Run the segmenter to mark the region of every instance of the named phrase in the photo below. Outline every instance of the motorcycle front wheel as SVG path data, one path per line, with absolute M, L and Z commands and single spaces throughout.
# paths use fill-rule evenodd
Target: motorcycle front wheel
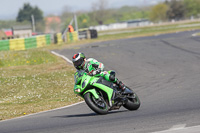
M 134 94 L 129 94 L 131 95 L 127 96 L 128 100 L 126 104 L 123 105 L 126 109 L 131 110 L 137 110 L 140 106 L 140 100 L 136 93 L 131 90 L 133 93 Z M 130 89 L 129 87 L 128 89 Z
M 84 96 L 85 101 L 88 106 L 95 112 L 98 114 L 99 114 L 103 115 L 108 113 L 109 107 L 108 109 L 108 105 L 102 97 L 101 97 L 98 99 L 95 98 L 92 94 L 93 93 L 86 93 Z

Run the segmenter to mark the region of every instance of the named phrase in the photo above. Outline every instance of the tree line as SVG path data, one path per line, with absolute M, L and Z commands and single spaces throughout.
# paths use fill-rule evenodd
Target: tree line
M 131 6 L 124 6 L 120 8 L 108 8 L 108 4 L 109 5 L 107 0 L 97 0 L 96 2 L 91 5 L 91 10 L 89 11 L 80 11 L 76 12 L 78 23 L 79 28 L 86 28 L 90 26 L 94 26 L 97 25 L 114 23 L 121 22 L 129 20 L 142 19 L 148 19 L 154 22 L 166 21 L 177 20 L 187 19 L 192 17 L 196 18 L 200 18 L 200 0 L 167 0 L 156 5 L 152 6 L 145 6 L 141 7 Z M 37 7 L 38 6 L 32 7 L 29 3 L 25 3 L 21 9 L 20 8 L 17 16 L 16 21 L 0 21 L 0 29 L 3 28 L 10 28 L 9 26 L 13 24 L 21 24 L 31 23 L 31 15 L 34 15 L 36 24 L 36 31 L 43 32 L 44 30 L 45 25 L 44 18 L 42 10 Z M 66 6 L 63 11 L 63 12 L 60 16 L 60 17 L 62 21 L 61 30 L 65 28 L 69 24 L 73 17 L 73 13 L 70 9 L 70 7 Z M 51 16 L 53 15 L 48 15 Z
M 200 16 L 200 0 L 169 0 L 171 1 L 166 0 L 165 2 L 161 3 L 158 4 L 153 7 L 152 8 L 150 12 L 149 19 L 154 22 L 163 21 L 180 20 L 190 18 L 199 18 Z
M 107 24 L 126 21 L 128 20 L 143 19 L 147 19 L 153 22 L 167 21 L 176 20 L 180 20 L 194 18 L 200 18 L 200 0 L 166 0 L 163 2 L 158 3 L 157 5 L 151 6 L 136 7 L 134 6 L 124 6 L 120 8 L 115 9 L 115 8 L 111 9 L 107 8 L 106 4 L 107 6 L 106 0 L 98 0 L 97 3 L 94 3 L 93 7 L 91 12 L 87 12 L 83 13 L 83 12 L 78 13 L 78 17 L 79 27 L 83 28 L 95 25 Z M 64 20 L 65 18 L 66 17 L 62 16 Z

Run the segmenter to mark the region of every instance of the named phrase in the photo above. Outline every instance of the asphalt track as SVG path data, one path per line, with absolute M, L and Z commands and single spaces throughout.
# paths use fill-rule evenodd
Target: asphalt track
M 85 103 L 83 103 L 70 107 L 52 111 L 32 115 L 16 119 L 4 121 L 0 122 L 0 133 L 100 133 L 104 132 L 113 133 L 146 133 L 163 131 L 163 133 L 168 133 L 173 131 L 177 133 L 181 131 L 181 133 L 188 132 L 192 133 L 191 128 L 197 133 L 200 132 L 199 124 L 200 126 L 200 37 L 194 37 L 191 35 L 199 31 L 188 31 L 178 33 L 136 38 L 124 39 L 111 41 L 101 42 L 79 46 L 72 47 L 71 49 L 55 50 L 54 51 L 71 59 L 72 55 L 78 52 L 84 52 L 87 57 L 92 57 L 105 64 L 104 65 L 107 70 L 112 69 L 117 72 L 117 77 L 121 80 L 128 86 L 134 89 L 140 98 L 141 102 L 141 107 L 136 111 L 129 111 L 123 108 L 111 112 L 107 115 L 97 115 L 90 110 Z

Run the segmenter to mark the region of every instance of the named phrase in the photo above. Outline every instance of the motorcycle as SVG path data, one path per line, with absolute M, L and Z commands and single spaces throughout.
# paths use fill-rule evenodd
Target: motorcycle
M 116 84 L 108 81 L 106 80 L 101 76 L 99 77 L 91 76 L 83 70 L 81 71 L 76 72 L 75 76 L 75 80 L 74 93 L 82 97 L 85 101 L 88 106 L 95 112 L 102 115 L 107 114 L 109 111 L 118 109 L 122 106 L 129 110 L 137 110 L 140 106 L 140 102 L 139 98 L 135 92 L 128 87 L 126 85 L 126 89 L 122 92 Z M 109 74 L 112 71 L 108 71 Z

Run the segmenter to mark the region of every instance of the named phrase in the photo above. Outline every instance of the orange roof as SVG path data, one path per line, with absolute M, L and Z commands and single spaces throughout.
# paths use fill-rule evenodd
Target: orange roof
M 56 16 L 52 16 L 54 17 L 46 17 L 46 23 L 48 23 L 55 22 L 60 23 L 61 21 L 60 17 Z

